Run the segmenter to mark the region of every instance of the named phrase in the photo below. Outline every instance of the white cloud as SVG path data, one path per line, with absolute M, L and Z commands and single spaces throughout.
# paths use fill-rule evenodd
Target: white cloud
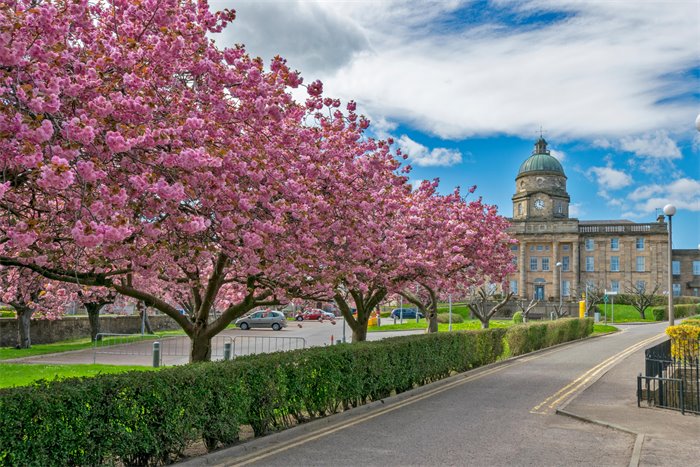
M 671 182 L 667 185 L 655 184 L 638 188 L 628 195 L 628 199 L 635 202 L 635 209 L 641 213 L 646 213 L 653 212 L 669 203 L 674 205 L 679 209 L 684 209 L 696 212 L 700 212 L 700 181 L 688 178 L 681 178 Z
M 542 124 L 553 138 L 591 138 L 604 142 L 665 128 L 672 134 L 685 131 L 698 112 L 694 102 L 677 98 L 696 90 L 697 82 L 681 73 L 697 65 L 700 13 L 695 2 L 589 2 L 558 0 L 491 1 L 486 7 L 495 13 L 485 12 L 478 23 L 465 20 L 479 15 L 462 14 L 456 10 L 470 7 L 470 0 L 416 2 L 393 0 L 369 3 L 298 0 L 259 1 L 241 0 L 235 3 L 239 18 L 216 38 L 225 46 L 243 41 L 251 52 L 270 59 L 276 52 L 289 59 L 291 66 L 300 69 L 308 82 L 321 77 L 328 95 L 357 100 L 363 112 L 392 121 L 397 121 L 444 138 L 458 139 L 475 135 L 509 134 L 528 137 Z M 566 19 L 547 24 L 516 26 L 498 19 L 501 15 L 520 18 L 551 12 L 567 14 Z M 214 9 L 230 6 L 230 1 L 211 0 Z M 648 31 L 673 31 L 673 34 L 652 34 Z M 666 157 L 674 156 L 672 145 L 667 147 Z
M 607 192 L 608 189 L 615 190 L 623 188 L 630 185 L 632 182 L 632 177 L 624 172 L 614 169 L 611 167 L 593 167 L 589 169 L 589 176 L 598 183 L 600 189 Z
M 667 131 L 661 130 L 645 134 L 638 137 L 630 137 L 622 138 L 620 142 L 623 150 L 634 153 L 638 156 L 665 159 L 674 159 L 681 158 L 682 154 L 675 141 L 670 138 Z
M 582 204 L 580 203 L 570 203 L 569 208 L 569 217 L 576 218 L 581 217 L 579 216 L 585 215 L 586 211 L 583 208 Z
M 563 151 L 558 150 L 550 148 L 550 155 L 551 155 L 556 158 L 559 162 L 563 162 L 564 161 L 566 157 L 566 153 Z
M 427 147 L 413 140 L 406 135 L 402 135 L 397 141 L 398 145 L 404 153 L 408 155 L 408 159 L 413 165 L 426 167 L 445 166 L 451 166 L 462 162 L 462 155 L 460 151 L 446 148 L 435 148 L 431 150 Z

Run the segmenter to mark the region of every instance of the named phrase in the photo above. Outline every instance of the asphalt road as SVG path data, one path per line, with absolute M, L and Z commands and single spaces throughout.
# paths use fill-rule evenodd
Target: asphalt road
M 368 409 L 360 408 L 319 422 L 248 442 L 208 458 L 193 459 L 190 464 L 300 466 L 441 466 L 445 465 L 486 466 L 530 465 L 537 466 L 629 466 L 635 440 L 634 435 L 554 414 L 556 409 L 567 404 L 597 380 L 631 355 L 637 355 L 663 335 L 664 324 L 625 326 L 623 332 L 559 347 L 477 371 L 455 376 L 447 383 L 439 383 L 432 388 L 423 388 L 391 398 Z

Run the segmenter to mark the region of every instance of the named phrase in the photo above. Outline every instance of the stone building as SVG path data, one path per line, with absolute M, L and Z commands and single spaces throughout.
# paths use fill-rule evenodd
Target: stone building
M 512 199 L 513 205 L 510 232 L 520 243 L 512 247 L 517 271 L 508 278 L 510 288 L 517 296 L 542 300 L 559 300 L 560 292 L 564 301 L 578 299 L 584 293 L 587 283 L 594 287 L 624 293 L 634 286 L 652 290 L 658 285 L 660 294 L 667 290 L 668 240 L 667 226 L 662 215 L 652 223 L 637 223 L 626 220 L 585 221 L 569 217 L 570 196 L 567 192 L 567 178 L 560 162 L 550 154 L 545 140 L 541 137 L 535 144 L 532 155 L 523 162 L 515 179 L 516 189 Z M 700 252 L 696 250 L 673 250 L 674 295 L 697 295 L 700 288 Z

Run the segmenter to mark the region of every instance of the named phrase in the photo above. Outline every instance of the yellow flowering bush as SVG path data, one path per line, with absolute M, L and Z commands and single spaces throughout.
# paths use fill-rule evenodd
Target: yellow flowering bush
M 666 329 L 666 334 L 670 336 L 671 340 L 671 353 L 674 358 L 684 360 L 700 357 L 700 326 L 694 324 L 684 324 L 675 326 L 671 326 Z

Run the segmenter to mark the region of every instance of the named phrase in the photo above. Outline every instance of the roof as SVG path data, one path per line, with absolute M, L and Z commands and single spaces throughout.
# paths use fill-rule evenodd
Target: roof
M 618 219 L 620 220 L 581 220 L 580 219 L 579 224 L 635 224 L 635 222 L 628 220 L 622 219 Z
M 534 147 L 533 154 L 521 164 L 518 174 L 518 176 L 530 172 L 555 172 L 564 174 L 563 168 L 560 162 L 555 157 L 551 156 L 550 152 L 547 148 L 547 142 L 540 136 Z

